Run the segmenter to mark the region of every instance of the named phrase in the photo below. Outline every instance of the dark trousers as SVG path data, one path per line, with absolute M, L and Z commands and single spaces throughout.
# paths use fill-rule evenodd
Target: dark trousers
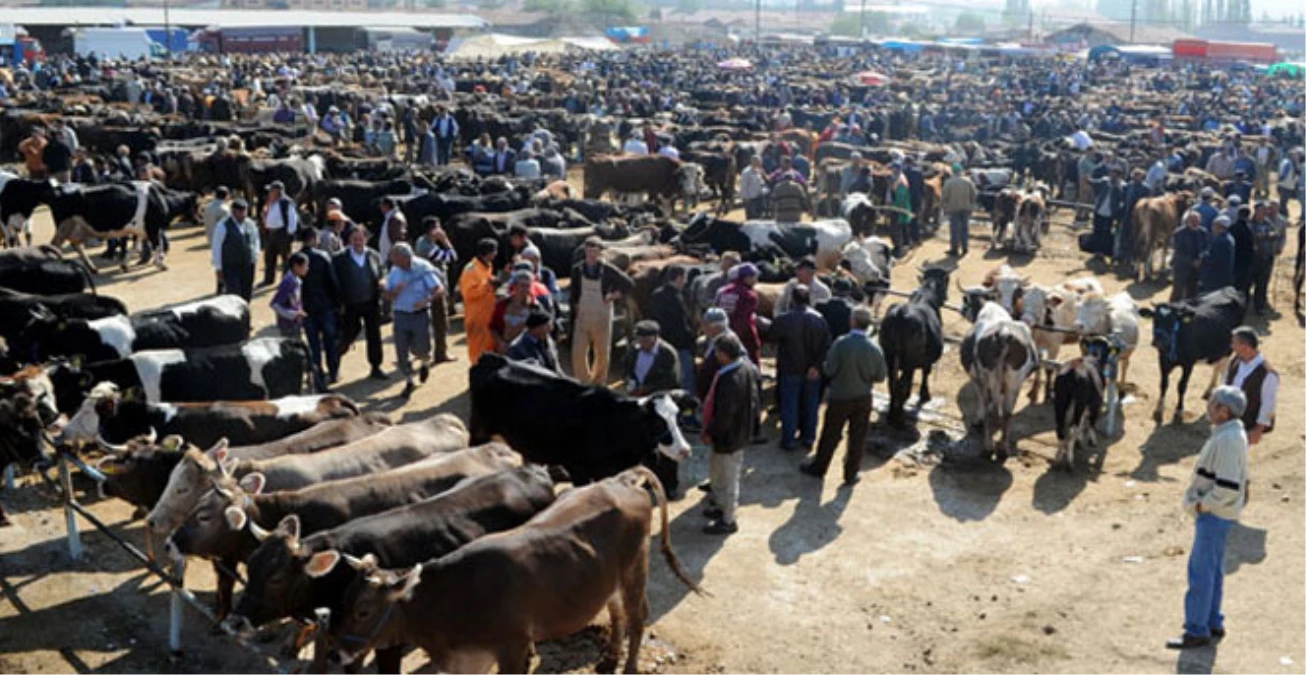
M 823 475 L 827 470 L 833 458 L 834 452 L 842 437 L 844 425 L 848 425 L 849 437 L 844 458 L 844 479 L 848 481 L 859 474 L 869 429 L 872 406 L 872 398 L 868 396 L 859 398 L 828 401 L 816 454 L 813 460 L 813 467 Z
M 449 327 L 449 318 L 447 293 L 440 293 L 432 299 L 430 310 L 431 335 L 434 343 L 434 358 L 437 363 L 448 359 L 448 351 L 447 338 Z
M 1173 273 L 1173 286 L 1169 301 L 1172 303 L 1194 297 L 1198 294 L 1198 269 L 1194 267 L 1191 260 L 1176 258 L 1174 262 Z
M 325 390 L 328 383 L 337 379 L 339 371 L 340 356 L 339 345 L 339 317 L 334 310 L 327 309 L 309 313 L 304 322 L 304 328 L 310 352 L 310 358 L 314 375 L 315 384 L 319 390 Z M 325 355 L 325 373 L 323 369 L 323 359 Z
M 745 217 L 748 219 L 757 219 L 765 217 L 765 197 L 759 197 L 754 199 L 744 200 Z
M 449 164 L 453 148 L 454 142 L 453 138 L 445 138 L 436 137 L 436 164 L 443 166 Z
M 355 305 L 347 305 L 344 309 L 339 353 L 343 355 L 355 342 L 360 332 L 365 332 L 368 362 L 374 368 L 380 368 L 383 357 L 380 327 L 381 326 L 380 307 L 378 302 Z
M 237 295 L 249 302 L 251 299 L 255 273 L 255 267 L 252 263 L 245 266 L 233 268 L 225 266 L 222 272 L 223 288 L 226 293 Z
M 1251 277 L 1251 284 L 1253 303 L 1249 304 L 1259 313 L 1265 312 L 1268 308 L 1268 295 L 1273 267 L 1273 259 L 1257 259 L 1252 262 Z
M 1114 218 L 1094 213 L 1092 229 L 1092 254 L 1107 257 L 1113 256 L 1114 242 L 1112 231 Z
M 288 259 L 291 253 L 291 235 L 283 228 L 267 230 L 263 242 L 263 249 L 265 269 L 262 285 L 271 285 L 283 266 L 288 263 Z

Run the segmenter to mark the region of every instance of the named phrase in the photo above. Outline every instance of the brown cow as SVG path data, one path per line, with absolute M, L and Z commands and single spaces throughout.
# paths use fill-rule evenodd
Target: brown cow
M 1192 193 L 1183 191 L 1155 197 L 1142 199 L 1135 204 L 1132 216 L 1135 230 L 1136 252 L 1137 256 L 1142 262 L 1139 268 L 1140 280 L 1152 279 L 1153 275 L 1153 255 L 1158 248 L 1162 250 L 1162 263 L 1163 267 L 1174 231 L 1179 227 L 1181 217 L 1193 200 Z
M 1046 195 L 1047 187 L 1040 184 L 1034 190 L 1024 192 L 1021 196 L 1017 209 L 1015 234 L 1013 242 L 1014 249 L 1019 252 L 1034 252 L 1040 247 L 1040 236 L 1046 227 L 1047 217 Z
M 1005 188 L 994 197 L 994 207 L 991 215 L 993 232 L 990 248 L 997 248 L 1003 244 L 1007 226 L 1015 221 L 1023 194 L 1020 190 L 1013 188 Z
M 609 191 L 621 194 L 646 194 L 651 198 L 663 200 L 668 212 L 674 212 L 675 199 L 680 198 L 688 203 L 696 200 L 702 186 L 702 168 L 698 165 L 682 163 L 678 160 L 663 156 L 596 156 L 584 163 L 584 194 L 586 199 L 598 199 Z
M 662 511 L 662 553 L 676 578 L 696 592 L 703 592 L 685 573 L 671 546 L 665 494 L 654 473 L 642 466 L 563 494 L 557 501 L 519 528 L 482 537 L 450 554 L 402 571 L 379 570 L 373 558 L 359 562 L 360 573 L 346 594 L 339 630 L 348 645 L 342 659 L 349 664 L 374 645 L 416 644 L 426 649 L 441 671 L 471 672 L 485 669 L 484 657 L 491 656 L 502 673 L 529 673 L 531 652 L 536 641 L 562 638 L 585 628 L 606 605 L 612 622 L 604 656 L 596 666 L 597 672 L 611 672 L 619 661 L 623 636 L 629 640 L 624 672 L 635 673 L 648 612 L 647 587 L 652 510 L 646 486 L 652 490 Z

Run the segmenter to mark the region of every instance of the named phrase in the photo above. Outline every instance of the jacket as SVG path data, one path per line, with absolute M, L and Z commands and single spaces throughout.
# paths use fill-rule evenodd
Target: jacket
M 1191 262 L 1200 259 L 1202 255 L 1209 247 L 1211 236 L 1209 232 L 1201 227 L 1193 228 L 1183 226 L 1176 230 L 1173 239 L 1174 261 L 1176 265 L 1181 262 L 1191 264 Z
M 674 348 L 664 340 L 659 340 L 656 345 L 653 363 L 642 380 L 637 377 L 636 368 L 641 350 L 633 345 L 625 350 L 623 364 L 626 381 L 636 383 L 628 394 L 642 396 L 656 392 L 674 390 L 680 387 L 679 358 Z
M 829 396 L 831 401 L 860 399 L 871 395 L 873 384 L 887 379 L 887 368 L 883 353 L 878 344 L 863 331 L 851 331 L 835 341 L 828 351 L 823 364 L 823 373 L 829 380 Z
M 836 339 L 847 333 L 851 326 L 851 315 L 854 305 L 849 299 L 841 297 L 835 297 L 815 305 L 815 310 L 820 313 L 825 320 L 832 339 Z
M 334 255 L 332 263 L 336 274 L 340 302 L 345 305 L 363 305 L 379 302 L 380 292 L 377 284 L 384 276 L 380 255 L 374 248 L 364 248 L 365 266 L 371 272 L 367 275 L 371 280 L 369 284 L 364 284 L 363 277 L 358 274 L 358 267 L 352 258 L 352 248 L 346 248 Z
M 556 347 L 551 337 L 546 336 L 545 341 L 541 342 L 528 332 L 523 332 L 512 342 L 507 354 L 508 358 L 515 361 L 534 360 L 546 369 L 562 375 Z
M 771 197 L 775 220 L 779 222 L 801 222 L 803 214 L 807 211 L 808 204 L 806 191 L 797 181 L 783 180 L 772 189 Z
M 967 212 L 973 211 L 977 197 L 977 191 L 972 181 L 964 175 L 958 175 L 950 178 L 943 184 L 941 194 L 941 209 L 944 213 Z
M 683 295 L 680 290 L 670 284 L 665 284 L 656 290 L 651 297 L 648 309 L 648 317 L 658 322 L 662 338 L 677 350 L 693 349 L 696 341 L 696 336 Z
M 724 366 L 716 374 L 714 387 L 709 387 L 712 395 L 712 414 L 705 430 L 711 440 L 714 452 L 727 454 L 739 451 L 751 440 L 755 420 L 760 412 L 760 397 L 758 391 L 758 370 L 742 356 L 735 367 Z
M 789 311 L 792 300 L 794 289 L 802 283 L 796 278 L 789 280 L 776 300 L 773 315 L 777 316 Z M 832 297 L 832 293 L 829 287 L 817 277 L 813 276 L 811 283 L 807 285 L 811 306 L 824 302 Z
M 794 309 L 778 316 L 772 323 L 768 336 L 778 346 L 776 364 L 776 370 L 779 375 L 804 375 L 810 367 L 820 369 L 830 344 L 829 330 L 820 314 L 808 307 Z
M 761 344 L 756 319 L 756 314 L 759 303 L 757 292 L 738 281 L 723 286 L 716 294 L 714 304 L 724 310 L 729 318 L 729 327 L 739 338 L 745 349 L 749 358 L 755 363 L 760 363 L 760 350 Z
M 1232 237 L 1227 231 L 1219 235 L 1214 236 L 1202 260 L 1200 276 L 1200 291 L 1207 292 L 1220 289 L 1233 285 L 1234 259 L 1234 242 Z
M 1200 504 L 1203 513 L 1229 520 L 1237 520 L 1247 500 L 1248 462 L 1248 442 L 1241 420 L 1230 420 L 1217 427 L 1201 449 L 1189 487 L 1184 491 L 1183 504 L 1185 511 L 1192 515 L 1197 515 L 1196 507 Z
M 329 255 L 320 249 L 306 246 L 299 249 L 309 257 L 309 269 L 303 280 L 301 293 L 304 311 L 310 314 L 326 311 L 334 311 L 339 305 L 339 287 L 335 268 Z

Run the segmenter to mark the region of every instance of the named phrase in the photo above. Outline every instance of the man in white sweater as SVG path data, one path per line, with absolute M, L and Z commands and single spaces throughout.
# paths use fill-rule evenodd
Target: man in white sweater
M 1188 588 L 1185 598 L 1185 619 L 1183 636 L 1167 641 L 1167 648 L 1186 649 L 1205 646 L 1224 637 L 1225 632 L 1221 607 L 1223 588 L 1225 545 L 1229 534 L 1247 500 L 1248 469 L 1248 441 L 1240 419 L 1246 409 L 1246 398 L 1239 388 L 1225 385 L 1213 390 L 1208 406 L 1208 417 L 1213 427 L 1211 436 L 1201 449 L 1191 482 L 1184 494 L 1184 510 L 1196 517 L 1196 533 L 1188 564 Z

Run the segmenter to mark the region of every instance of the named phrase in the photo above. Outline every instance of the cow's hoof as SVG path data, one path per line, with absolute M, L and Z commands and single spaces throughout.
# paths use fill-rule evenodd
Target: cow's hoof
M 126 262 L 122 262 L 119 267 L 121 272 L 124 273 L 128 272 L 129 268 L 129 264 Z
M 595 664 L 595 673 L 614 673 L 617 665 L 617 659 L 613 657 L 605 657 Z
M 1153 421 L 1159 424 L 1163 421 L 1163 410 L 1159 409 L 1154 410 L 1152 416 Z
M 1201 397 L 1202 400 L 1209 400 L 1209 399 L 1211 395 L 1211 390 L 1207 389 L 1209 390 L 1204 391 Z

